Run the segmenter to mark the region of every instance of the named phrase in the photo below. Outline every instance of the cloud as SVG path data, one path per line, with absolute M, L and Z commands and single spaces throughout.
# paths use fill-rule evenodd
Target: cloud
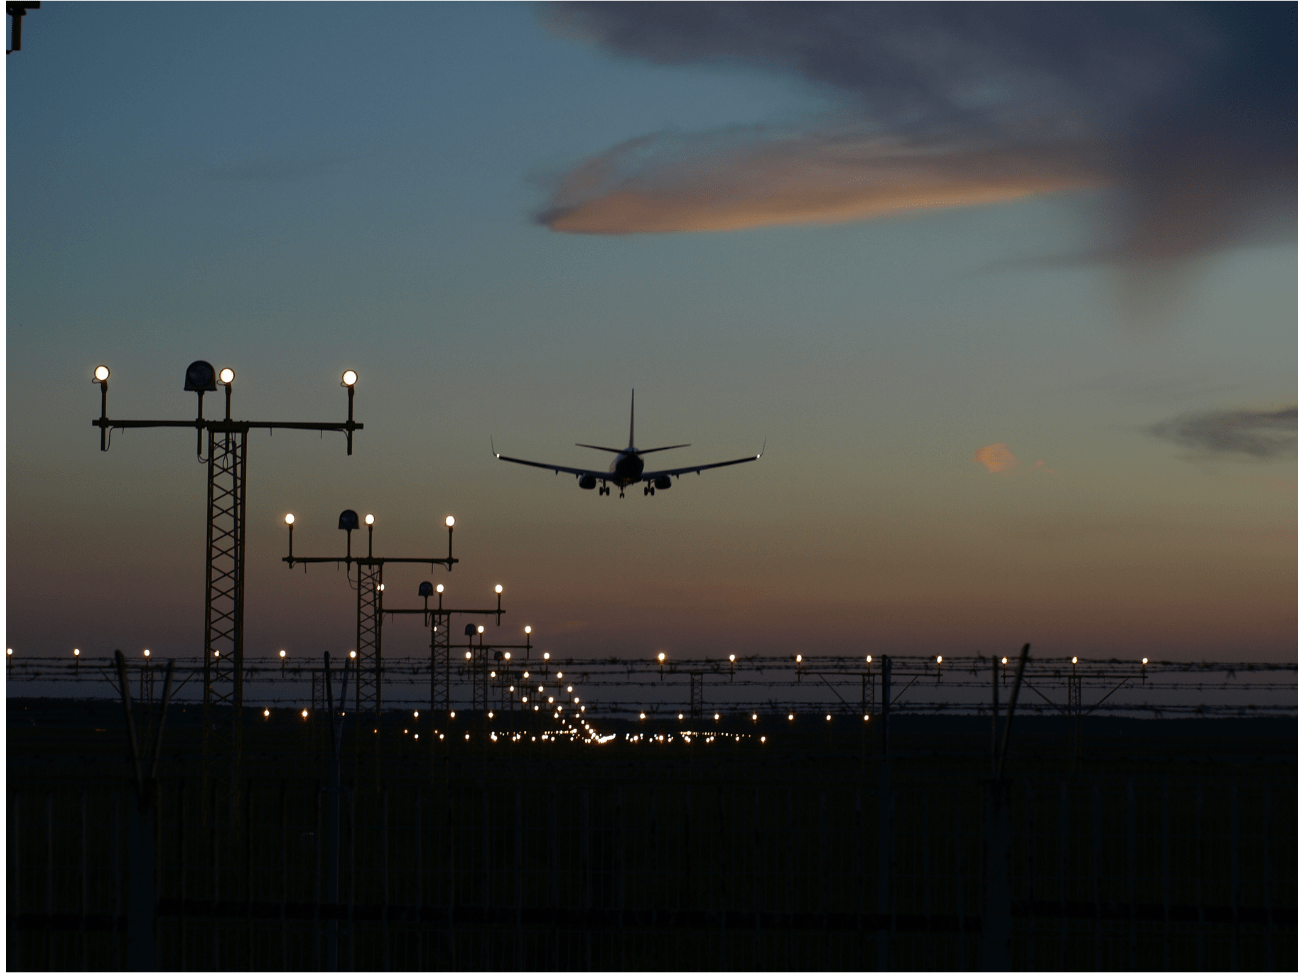
M 1290 5 L 1001 4 L 583 4 L 559 4 L 546 11 L 551 29 L 621 55 L 657 63 L 728 66 L 786 74 L 836 94 L 842 107 L 835 120 L 813 119 L 796 131 L 738 129 L 691 135 L 650 134 L 593 156 L 559 179 L 536 221 L 560 232 L 613 233 L 725 230 L 775 224 L 859 220 L 903 210 L 985 204 L 1088 186 L 1110 186 L 1120 194 L 1107 257 L 1171 265 L 1244 240 L 1292 239 L 1298 207 L 1298 61 L 1290 47 L 1298 14 Z
M 974 452 L 974 460 L 984 465 L 991 474 L 1013 475 L 1021 473 L 1042 472 L 1058 476 L 1058 472 L 1046 466 L 1046 460 L 1037 459 L 1031 467 L 1025 470 L 1017 469 L 1021 463 L 1005 443 L 995 443 L 980 448 Z
M 1092 177 L 1055 146 L 1022 147 L 1013 152 L 978 145 L 926 144 L 913 140 L 855 135 L 835 136 L 803 134 L 769 137 L 756 129 L 722 138 L 658 135 L 632 140 L 584 162 L 555 186 L 548 207 L 536 220 L 557 231 L 602 234 L 727 230 L 796 223 L 833 223 L 860 220 L 903 211 L 987 204 L 1086 185 Z
M 1019 465 L 1019 460 L 1010 450 L 1007 444 L 1001 443 L 995 443 L 977 449 L 974 454 L 975 461 L 984 465 L 990 473 L 996 474 L 1009 472 Z
M 1264 460 L 1274 460 L 1298 457 L 1298 405 L 1274 410 L 1221 410 L 1182 414 L 1154 425 L 1149 431 L 1155 436 L 1188 448 L 1201 455 L 1238 456 Z

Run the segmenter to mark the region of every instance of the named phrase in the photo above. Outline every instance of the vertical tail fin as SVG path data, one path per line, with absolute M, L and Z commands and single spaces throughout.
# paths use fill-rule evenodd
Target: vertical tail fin
M 629 449 L 634 449 L 634 388 L 632 391 L 631 404 L 630 427 L 630 432 Z

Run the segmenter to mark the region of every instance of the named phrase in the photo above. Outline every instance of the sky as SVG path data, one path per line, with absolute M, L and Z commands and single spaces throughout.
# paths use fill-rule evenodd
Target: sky
M 333 422 L 346 417 L 341 371 L 357 369 L 355 455 L 333 434 L 249 435 L 246 651 L 253 658 L 347 650 L 355 633 L 355 596 L 333 568 L 287 571 L 284 513 L 296 515 L 296 554 L 340 555 L 339 510 L 376 515 L 376 554 L 442 557 L 447 514 L 456 516 L 454 572 L 435 575 L 455 607 L 486 607 L 504 584 L 503 641 L 531 623 L 536 644 L 562 656 L 998 653 L 1030 640 L 1036 654 L 1134 658 L 1292 660 L 1298 628 L 1298 218 L 1298 76 L 1289 7 L 893 5 L 46 4 L 25 19 L 22 51 L 7 58 L 6 643 L 20 656 L 202 653 L 206 477 L 187 431 L 128 431 L 99 452 L 94 365 L 110 366 L 110 417 L 190 419 L 183 370 L 195 358 L 235 368 L 235 418 Z M 573 444 L 624 445 L 634 388 L 637 446 L 691 442 L 672 465 L 765 453 L 760 462 L 683 477 L 668 492 L 602 497 L 566 477 L 495 461 L 491 451 L 578 467 L 608 461 Z M 407 617 L 384 626 L 385 656 L 425 654 L 428 634 Z M 386 604 L 413 606 L 426 570 L 391 567 Z

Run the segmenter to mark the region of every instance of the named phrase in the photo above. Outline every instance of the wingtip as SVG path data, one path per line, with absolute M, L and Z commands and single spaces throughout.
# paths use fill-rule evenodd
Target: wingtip
M 500 458 L 500 454 L 494 450 L 494 437 L 490 437 L 489 441 L 491 444 L 491 450 L 494 457 L 498 459 Z

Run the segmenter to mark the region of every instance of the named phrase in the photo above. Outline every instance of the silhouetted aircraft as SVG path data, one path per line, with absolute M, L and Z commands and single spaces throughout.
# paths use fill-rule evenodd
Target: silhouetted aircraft
M 646 496 L 654 495 L 657 490 L 670 488 L 672 478 L 688 473 L 700 473 L 704 470 L 754 461 L 761 458 L 762 454 L 721 462 L 648 472 L 644 471 L 642 455 L 691 445 L 683 444 L 639 450 L 634 444 L 634 390 L 632 390 L 630 432 L 628 447 L 620 448 L 575 444 L 581 447 L 601 450 L 618 454 L 606 472 L 538 462 L 504 456 L 494 450 L 494 440 L 492 446 L 493 454 L 500 460 L 551 470 L 575 475 L 580 488 L 587 490 L 594 489 L 598 483 L 601 496 L 611 494 L 611 485 L 619 486 L 619 496 L 623 498 L 626 486 L 641 482 L 645 483 L 644 492 Z

